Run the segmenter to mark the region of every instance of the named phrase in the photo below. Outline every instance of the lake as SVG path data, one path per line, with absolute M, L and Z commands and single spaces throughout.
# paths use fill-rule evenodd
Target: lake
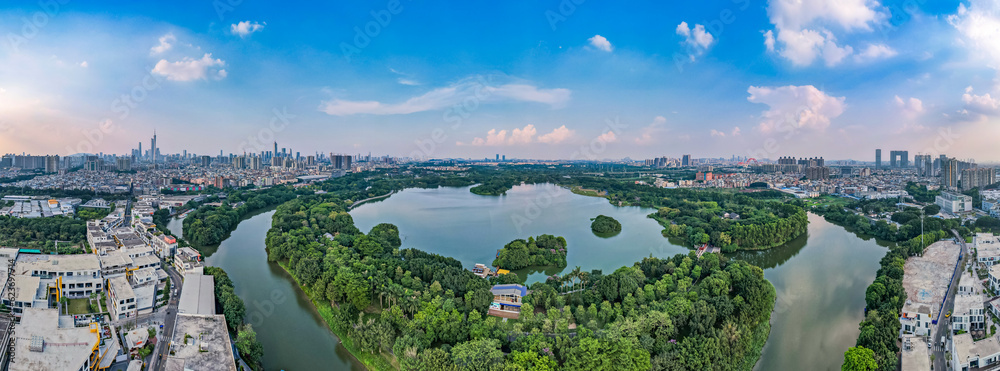
M 504 196 L 481 196 L 470 193 L 468 188 L 408 189 L 383 200 L 359 206 L 351 212 L 357 226 L 365 232 L 379 223 L 388 222 L 398 226 L 404 247 L 411 247 L 459 259 L 467 268 L 479 263 L 490 264 L 495 257 L 496 251 L 512 239 L 545 234 L 564 236 L 568 244 L 568 271 L 579 265 L 584 270 L 601 269 L 607 273 L 651 255 L 663 258 L 691 250 L 672 244 L 660 234 L 662 226 L 646 216 L 656 210 L 636 207 L 615 207 L 603 198 L 580 196 L 554 184 L 516 186 Z M 790 370 L 807 368 L 813 370 L 839 370 L 846 350 L 855 344 L 863 314 L 865 291 L 874 278 L 887 247 L 873 239 L 865 240 L 811 213 L 808 232 L 787 244 L 764 251 L 734 253 L 728 256 L 749 261 L 765 270 L 765 276 L 776 288 L 777 296 L 770 335 L 756 370 Z M 609 238 L 596 237 L 590 229 L 590 219 L 599 214 L 610 216 L 622 223 L 622 233 Z M 531 272 L 528 282 L 543 280 L 544 276 L 559 273 L 560 269 L 551 269 L 545 272 Z
M 481 196 L 470 193 L 468 188 L 407 189 L 385 199 L 364 204 L 350 211 L 358 228 L 365 232 L 382 222 L 398 225 L 404 248 L 415 248 L 457 258 L 468 268 L 477 263 L 491 264 L 497 250 L 513 239 L 546 234 L 566 237 L 568 245 L 568 271 L 579 265 L 583 270 L 602 269 L 607 273 L 651 255 L 663 258 L 690 251 L 686 248 L 672 244 L 660 235 L 661 226 L 646 216 L 654 210 L 635 207 L 615 207 L 602 198 L 581 196 L 553 184 L 516 186 L 504 196 Z M 784 245 L 769 250 L 728 254 L 734 258 L 744 259 L 764 269 L 766 278 L 776 287 L 777 297 L 770 336 L 756 370 L 787 370 L 807 368 L 813 370 L 839 370 L 845 350 L 854 345 L 863 315 L 865 289 L 874 279 L 887 245 L 872 239 L 863 239 L 810 213 L 808 233 Z M 235 285 L 237 294 L 247 303 L 248 314 L 265 348 L 265 369 L 304 370 L 363 370 L 337 341 L 291 278 L 278 265 L 267 262 L 263 243 L 274 211 L 268 211 L 245 220 L 206 262 L 227 270 Z M 622 223 L 622 232 L 612 237 L 599 237 L 590 230 L 590 219 L 600 214 L 613 217 Z M 522 271 L 531 283 L 562 270 L 552 269 L 546 272 Z M 179 220 L 167 225 L 174 233 L 181 234 Z

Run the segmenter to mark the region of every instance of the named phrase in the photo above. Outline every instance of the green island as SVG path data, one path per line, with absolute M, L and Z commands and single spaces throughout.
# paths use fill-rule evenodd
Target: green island
M 612 234 L 620 232 L 622 228 L 621 223 L 614 219 L 614 218 L 603 215 L 599 215 L 592 219 L 591 228 L 593 232 L 600 234 Z
M 537 237 L 531 237 L 527 240 L 519 239 L 512 241 L 504 246 L 498 253 L 498 257 L 493 261 L 492 265 L 503 269 L 516 270 L 532 266 L 537 267 L 551 266 L 560 267 L 566 267 L 567 245 L 565 238 L 545 234 Z
M 346 208 L 356 200 L 409 186 L 440 185 L 442 179 L 423 179 L 419 185 L 411 179 L 384 179 L 365 174 L 353 174 L 318 185 L 327 193 L 301 196 L 278 206 L 266 239 L 268 259 L 279 263 L 300 285 L 334 333 L 359 360 L 371 369 L 462 370 L 496 369 L 503 370 L 565 369 L 682 370 L 711 368 L 751 371 L 767 338 L 776 292 L 758 267 L 710 254 L 698 260 L 693 252 L 667 259 L 647 258 L 609 274 L 577 270 L 531 285 L 519 319 L 505 321 L 487 315 L 492 299 L 491 285 L 511 283 L 514 275 L 482 278 L 465 269 L 458 260 L 413 249 L 402 249 L 397 227 L 380 223 L 367 233 L 358 230 Z M 500 252 L 499 265 L 537 263 L 529 248 L 542 249 L 565 265 L 564 254 L 552 254 L 551 249 L 565 245 L 565 239 L 546 235 L 511 242 Z

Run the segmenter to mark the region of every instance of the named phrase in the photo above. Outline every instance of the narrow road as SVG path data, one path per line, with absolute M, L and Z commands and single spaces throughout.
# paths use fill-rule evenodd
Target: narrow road
M 168 354 L 170 341 L 171 341 L 177 312 L 177 307 L 182 287 L 182 277 L 170 266 L 164 266 L 164 269 L 170 277 L 171 289 L 176 293 L 171 295 L 170 299 L 165 307 L 167 311 L 164 322 L 163 335 L 158 341 L 151 360 L 149 370 L 165 370 L 165 361 Z

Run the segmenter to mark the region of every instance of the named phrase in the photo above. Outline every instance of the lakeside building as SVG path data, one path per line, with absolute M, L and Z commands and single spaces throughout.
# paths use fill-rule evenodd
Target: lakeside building
M 176 270 L 183 276 L 194 273 L 195 274 L 199 274 L 203 273 L 204 269 L 200 253 L 190 247 L 184 247 L 177 249 L 173 262 L 173 264 Z
M 931 371 L 930 353 L 930 349 L 927 338 L 922 336 L 904 335 L 902 340 L 901 363 L 901 369 L 909 371 Z
M 170 348 L 164 367 L 165 371 L 233 371 L 237 370 L 225 317 L 215 312 L 214 276 L 198 273 L 185 275 L 181 298 L 179 300 L 178 311 L 171 341 L 168 343 Z
M 58 309 L 36 308 L 27 308 L 15 328 L 15 332 L 20 335 L 14 341 L 14 355 L 10 361 L 9 371 L 62 370 L 84 371 L 107 368 L 118 352 L 117 342 L 112 329 L 93 323 L 83 327 L 77 327 L 71 323 L 64 323 L 59 319 Z
M 491 292 L 495 296 L 487 315 L 508 319 L 518 319 L 522 303 L 522 298 L 528 294 L 528 290 L 525 286 L 514 284 L 509 284 L 505 285 L 496 285 L 491 288 Z

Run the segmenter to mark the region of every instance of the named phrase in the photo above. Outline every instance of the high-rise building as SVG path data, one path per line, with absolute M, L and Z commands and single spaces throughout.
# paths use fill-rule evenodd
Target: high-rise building
M 53 155 L 51 156 L 46 156 L 45 161 L 45 173 L 53 173 L 58 172 L 59 166 L 59 155 Z
M 202 155 L 204 156 L 201 156 L 201 166 L 204 167 L 209 167 L 211 163 L 211 157 L 206 155 Z
M 116 169 L 119 171 L 127 171 L 131 170 L 131 158 L 127 157 L 118 157 L 116 160 Z
M 499 161 L 500 160 L 500 156 L 501 155 L 497 154 L 495 156 L 496 161 Z
M 158 152 L 157 143 L 157 138 L 156 133 L 154 128 L 154 134 L 151 141 L 150 156 L 150 158 L 151 162 L 155 164 L 157 160 L 157 150 Z
M 909 168 L 909 160 L 908 151 L 900 150 L 890 151 L 890 166 L 893 168 Z
M 505 155 L 502 155 L 501 157 L 501 161 L 504 162 L 506 161 L 506 159 Z
M 931 167 L 932 161 L 930 155 L 925 155 L 919 154 L 914 157 L 914 164 L 916 169 L 919 176 L 932 176 L 932 172 Z
M 981 188 L 996 183 L 996 170 L 993 168 L 973 168 L 969 169 L 964 169 L 962 172 L 961 182 L 963 191 L 978 187 Z
M 875 154 L 875 169 L 877 170 L 881 169 L 882 165 L 881 162 L 881 149 L 876 149 Z
M 942 161 L 941 166 L 941 186 L 948 189 L 957 189 L 960 174 L 959 169 L 959 160 L 952 158 Z
M 682 166 L 691 166 L 691 158 L 689 154 L 686 154 L 682 156 Z
M 273 156 L 278 156 L 278 145 L 276 141 L 274 143 L 274 149 Z

